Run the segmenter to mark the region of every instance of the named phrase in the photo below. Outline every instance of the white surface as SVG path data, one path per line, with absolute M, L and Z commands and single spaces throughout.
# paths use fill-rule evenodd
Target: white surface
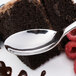
M 11 0 L 0 0 L 0 5 L 4 4 L 10 1 Z
M 3 46 L 2 49 L 0 51 L 0 61 L 4 61 L 5 62 L 7 66 L 11 66 L 13 70 L 12 76 L 18 76 L 18 75 L 21 69 L 22 70 L 23 69 L 27 71 L 28 75 L 29 76 L 40 76 L 42 71 L 45 70 L 46 70 L 46 75 L 44 76 L 76 76 L 74 73 L 73 67 L 74 65 L 72 64 L 74 64 L 72 60 L 70 60 L 66 57 L 65 53 L 62 53 L 62 54 L 51 59 L 43 65 L 35 70 L 32 70 L 22 63 L 15 55 L 11 54 L 8 52 L 6 50 Z

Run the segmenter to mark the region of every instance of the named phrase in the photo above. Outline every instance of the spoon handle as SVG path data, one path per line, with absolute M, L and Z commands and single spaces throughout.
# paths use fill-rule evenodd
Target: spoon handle
M 76 28 L 76 21 L 74 22 L 64 29 L 64 31 L 63 35 L 64 37 L 67 33 Z

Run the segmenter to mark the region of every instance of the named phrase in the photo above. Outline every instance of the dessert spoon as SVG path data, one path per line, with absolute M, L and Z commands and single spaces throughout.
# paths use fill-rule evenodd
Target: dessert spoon
M 66 28 L 59 31 L 57 31 L 46 29 L 31 29 L 19 32 L 12 35 L 7 38 L 4 43 L 5 46 L 8 51 L 14 54 L 23 56 L 32 55 L 40 54 L 46 52 L 50 50 L 50 51 L 54 51 L 50 49 L 52 49 L 58 45 L 59 43 L 67 33 L 76 28 L 76 21 L 74 22 L 68 26 Z

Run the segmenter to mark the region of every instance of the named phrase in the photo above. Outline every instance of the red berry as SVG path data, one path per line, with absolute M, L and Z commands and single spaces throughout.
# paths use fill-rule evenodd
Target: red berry
M 74 62 L 74 71 L 76 75 L 76 59 Z
M 72 41 L 71 41 L 67 43 L 65 47 L 65 51 L 67 56 L 72 59 L 76 59 L 76 42 Z
M 74 41 L 76 41 L 76 29 L 73 30 L 67 34 L 68 39 Z

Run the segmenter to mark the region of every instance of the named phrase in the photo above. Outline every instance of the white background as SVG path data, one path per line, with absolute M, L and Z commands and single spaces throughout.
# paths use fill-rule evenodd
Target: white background
M 64 54 L 66 53 L 62 53 L 62 54 L 51 59 L 43 65 L 35 70 L 33 70 L 28 67 L 21 62 L 15 55 L 11 54 L 8 52 L 7 51 L 4 46 L 3 48 L 2 46 L 2 49 L 0 51 L 0 61 L 4 61 L 5 62 L 7 66 L 11 66 L 13 71 L 12 76 L 18 76 L 19 72 L 24 69 L 25 70 L 27 71 L 28 75 L 29 76 L 40 76 L 42 71 L 45 70 L 46 70 L 46 75 L 44 76 L 76 76 L 74 72 L 74 68 L 73 70 L 74 66 L 74 62 L 72 60 L 68 59 L 66 55 Z

